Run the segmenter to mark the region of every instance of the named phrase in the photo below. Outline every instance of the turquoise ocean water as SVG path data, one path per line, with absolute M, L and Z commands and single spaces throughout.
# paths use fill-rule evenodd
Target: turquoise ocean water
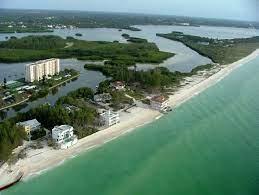
M 259 58 L 236 70 L 230 75 L 214 86 L 184 104 L 168 115 L 129 134 L 66 162 L 61 166 L 28 181 L 20 183 L 2 194 L 7 195 L 45 195 L 49 194 L 58 195 L 83 194 L 98 195 L 259 195 Z

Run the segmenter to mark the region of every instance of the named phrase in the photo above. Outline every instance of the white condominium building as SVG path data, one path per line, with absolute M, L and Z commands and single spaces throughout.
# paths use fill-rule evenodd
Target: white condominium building
M 52 138 L 58 145 L 61 149 L 66 149 L 77 143 L 78 140 L 76 134 L 75 136 L 73 132 L 74 128 L 72 126 L 66 125 L 62 125 L 60 126 L 55 126 L 52 130 Z
M 60 60 L 58 59 L 48 59 L 46 60 L 38 61 L 34 63 L 30 64 L 27 64 L 25 68 L 25 81 L 27 82 L 31 82 L 38 81 L 42 80 L 44 76 L 49 77 L 47 76 L 52 76 L 59 73 L 60 71 Z
M 106 111 L 104 113 L 100 114 L 100 116 L 102 120 L 106 126 L 111 126 L 116 124 L 120 122 L 119 112 L 118 114 L 118 112 L 114 112 L 110 110 Z

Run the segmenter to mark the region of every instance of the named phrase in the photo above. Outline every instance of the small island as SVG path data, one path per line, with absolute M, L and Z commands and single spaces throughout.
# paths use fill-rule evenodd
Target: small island
M 58 36 L 48 35 L 44 36 L 29 36 L 17 39 L 11 39 L 4 41 L 0 42 L 0 62 L 6 62 L 10 63 L 15 62 L 22 62 L 38 60 L 50 58 L 76 58 L 80 60 L 94 60 L 96 61 L 107 60 L 115 62 L 126 63 L 130 62 L 134 64 L 137 63 L 161 63 L 165 60 L 175 55 L 167 52 L 160 51 L 156 44 L 144 41 L 136 43 L 137 42 L 128 44 L 115 42 L 95 41 L 91 41 L 79 40 L 72 37 L 68 37 L 65 39 Z
M 123 33 L 122 36 L 123 37 L 126 39 L 129 39 L 130 37 L 130 35 L 125 33 Z
M 127 39 L 128 42 L 135 43 L 148 43 L 148 41 L 149 40 L 135 37 L 132 37 L 128 34 L 124 33 L 123 35 L 122 33 L 122 37 L 126 39 Z

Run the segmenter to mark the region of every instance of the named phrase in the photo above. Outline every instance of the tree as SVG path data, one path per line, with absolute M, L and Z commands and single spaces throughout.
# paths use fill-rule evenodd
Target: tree
M 46 80 L 46 75 L 43 75 L 42 82 L 44 85 Z
M 26 133 L 25 132 L 21 127 L 17 127 L 14 122 L 10 121 L 11 120 L 6 120 L 0 124 L 0 160 L 2 160 L 6 161 L 12 152 L 12 150 L 20 145 L 22 145 L 23 141 L 26 137 Z

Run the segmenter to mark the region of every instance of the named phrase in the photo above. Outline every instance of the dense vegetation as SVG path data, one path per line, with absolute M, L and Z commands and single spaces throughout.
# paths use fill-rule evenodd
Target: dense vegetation
M 44 129 L 40 129 L 36 131 L 32 131 L 31 134 L 31 140 L 36 140 L 45 136 L 46 136 L 46 131 Z
M 7 160 L 13 149 L 21 145 L 22 145 L 23 141 L 26 137 L 26 134 L 21 128 L 17 127 L 13 121 L 9 120 L 10 121 L 5 121 L 0 124 L 0 160 Z
M 177 85 L 185 74 L 184 73 L 176 72 L 170 72 L 167 68 L 161 67 L 156 68 L 152 70 L 146 71 L 137 71 L 128 69 L 126 66 L 108 66 L 92 65 L 86 64 L 85 67 L 87 69 L 100 71 L 101 72 L 105 75 L 113 78 L 113 80 L 118 80 L 123 81 L 129 85 L 133 83 L 140 83 L 141 87 L 149 90 L 156 89 L 161 89 L 166 86 L 168 86 Z
M 47 50 L 64 48 L 66 46 L 66 42 L 61 37 L 57 36 L 49 35 L 51 36 L 45 35 L 47 36 L 29 36 L 18 39 L 16 38 L 11 38 L 10 40 L 6 41 L 0 42 L 0 48 L 17 49 L 23 49 L 42 50 Z
M 14 38 L 7 41 L 0 42 L 0 62 L 13 62 L 30 61 L 44 59 L 53 57 L 62 58 L 69 58 L 73 57 L 84 60 L 95 60 L 128 61 L 144 63 L 160 63 L 164 60 L 168 58 L 173 56 L 173 54 L 159 51 L 158 47 L 153 43 L 149 43 L 145 42 L 125 44 L 113 42 L 93 41 L 87 41 L 79 40 L 69 37 L 65 39 L 57 36 L 29 36 L 19 39 Z
M 237 61 L 250 54 L 255 50 L 259 48 L 259 37 L 246 38 L 238 39 L 222 39 L 222 40 L 196 36 L 183 34 L 182 32 L 174 32 L 167 34 L 157 34 L 157 35 L 168 39 L 177 41 L 181 42 L 192 49 L 205 56 L 210 58 L 214 62 L 222 64 L 228 64 Z

